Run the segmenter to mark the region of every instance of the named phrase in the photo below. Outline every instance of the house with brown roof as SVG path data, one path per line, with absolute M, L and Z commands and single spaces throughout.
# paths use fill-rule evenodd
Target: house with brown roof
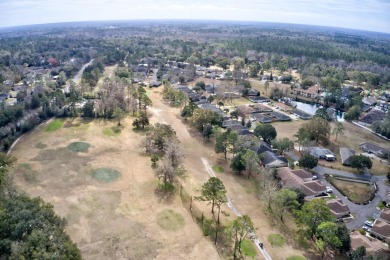
M 377 219 L 374 224 L 370 232 L 373 236 L 377 237 L 385 242 L 390 242 L 390 224 L 382 220 L 378 219 Z
M 390 210 L 389 208 L 385 208 L 382 212 L 380 216 L 380 219 L 390 224 Z
M 297 188 L 303 191 L 306 196 L 304 199 L 309 200 L 326 192 L 326 187 L 322 183 L 317 180 L 312 180 L 312 174 L 303 170 L 293 170 L 287 167 L 283 167 L 278 170 L 278 175 L 280 179 L 283 186 L 287 188 Z
M 336 219 L 340 219 L 342 218 L 350 215 L 350 210 L 348 206 L 343 203 L 341 199 L 332 199 L 334 200 L 329 200 L 326 202 L 331 212 L 336 218 Z
M 350 233 L 351 243 L 351 247 L 352 251 L 356 250 L 357 248 L 362 246 L 366 248 L 366 253 L 370 255 L 372 255 L 380 253 L 386 250 L 386 247 L 378 240 L 374 238 L 363 235 L 357 231 L 353 231 L 355 232 Z
M 310 98 L 316 98 L 320 96 L 319 93 L 319 87 L 317 86 L 312 86 L 307 89 L 299 88 L 294 89 L 293 92 L 296 95 L 298 95 Z

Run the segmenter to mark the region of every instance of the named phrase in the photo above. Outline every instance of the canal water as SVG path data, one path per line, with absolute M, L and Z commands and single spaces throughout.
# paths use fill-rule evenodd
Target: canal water
M 318 104 L 309 103 L 305 103 L 300 101 L 293 101 L 297 104 L 296 108 L 305 112 L 309 114 L 314 115 L 316 111 L 320 108 L 322 108 L 322 106 Z M 337 110 L 336 109 L 336 113 L 337 119 L 338 121 L 343 122 L 344 120 L 344 112 Z

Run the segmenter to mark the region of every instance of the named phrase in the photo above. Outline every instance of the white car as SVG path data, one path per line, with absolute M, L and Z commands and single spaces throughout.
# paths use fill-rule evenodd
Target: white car
M 364 224 L 369 227 L 373 227 L 373 222 L 367 220 L 367 222 L 366 220 Z
M 318 178 L 318 176 L 317 175 L 313 175 L 312 178 L 312 180 L 317 180 Z
M 328 193 L 332 193 L 333 191 L 330 187 L 326 187 L 326 192 Z

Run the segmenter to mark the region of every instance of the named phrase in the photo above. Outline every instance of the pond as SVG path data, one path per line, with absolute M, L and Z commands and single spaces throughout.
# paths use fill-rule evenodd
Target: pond
M 314 115 L 317 110 L 322 107 L 321 105 L 312 103 L 306 103 L 299 101 L 293 101 L 297 104 L 296 108 L 305 112 L 309 114 Z M 336 111 L 337 120 L 340 122 L 343 122 L 344 120 L 344 112 L 337 110 Z

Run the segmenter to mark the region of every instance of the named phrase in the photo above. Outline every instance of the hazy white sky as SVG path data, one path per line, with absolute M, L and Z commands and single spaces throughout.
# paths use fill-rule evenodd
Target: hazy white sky
M 390 33 L 390 0 L 264 0 L 136 0 L 23 0 L 0 0 L 0 27 L 46 23 L 81 21 L 110 20 L 155 19 L 195 19 L 218 20 L 261 21 L 306 24 L 351 28 Z

